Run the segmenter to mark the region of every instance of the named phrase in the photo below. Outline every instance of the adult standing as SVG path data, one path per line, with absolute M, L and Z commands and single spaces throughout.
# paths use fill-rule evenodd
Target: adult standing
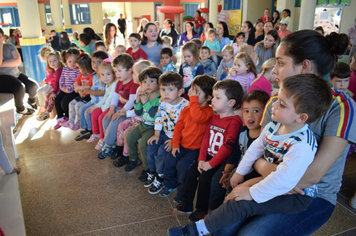
M 266 23 L 266 21 L 270 21 L 271 19 L 270 15 L 269 17 L 270 12 L 269 8 L 266 8 L 264 11 L 264 15 L 261 17 L 259 18 L 264 22 L 262 23 Z
M 281 40 L 286 36 L 292 32 L 288 30 L 287 29 L 288 23 L 287 21 L 283 19 L 283 20 L 280 21 L 280 29 L 278 30 L 278 34 Z
M 244 21 L 241 27 L 241 31 L 245 33 L 245 43 L 247 43 L 249 45 L 254 46 L 255 44 L 255 29 L 253 25 L 250 21 Z
M 90 44 L 89 45 L 91 53 L 93 53 L 95 50 L 95 42 L 99 40 L 103 40 L 102 39 L 99 35 L 98 36 L 92 28 L 88 27 L 87 27 L 83 29 L 83 33 L 87 33 L 91 38 Z
M 126 22 L 126 18 L 127 17 L 123 18 L 123 14 L 121 13 L 120 13 L 120 18 L 118 20 L 118 26 L 119 30 L 123 36 L 124 40 L 125 38 Z
M 28 103 L 34 108 L 36 108 L 36 92 L 39 86 L 38 86 L 37 82 L 29 78 L 24 74 L 19 71 L 18 67 L 21 63 L 21 59 L 19 54 L 17 50 L 13 44 L 3 43 L 4 39 L 4 32 L 0 27 L 0 78 L 1 76 L 0 85 L 0 93 L 12 93 L 14 96 L 16 111 L 19 113 L 26 115 L 31 115 L 36 111 L 33 109 L 27 109 L 24 107 L 23 100 L 25 92 L 29 94 Z
M 200 36 L 200 38 L 203 45 L 207 37 L 206 34 L 207 33 L 209 29 L 213 29 L 214 27 L 212 23 L 210 22 L 208 22 L 205 24 L 204 31 Z
M 199 36 L 203 33 L 203 26 L 206 22 L 206 21 L 201 15 L 201 13 L 198 9 L 195 14 L 195 18 L 194 16 L 193 19 L 195 24 L 196 32 L 197 32 Z
M 103 22 L 103 26 L 107 25 L 106 24 L 111 22 L 111 19 L 108 18 L 108 14 L 106 13 L 105 12 Z
M 270 58 L 275 57 L 275 55 L 276 43 L 278 47 L 279 39 L 278 32 L 274 30 L 270 30 L 265 36 L 264 40 L 256 44 L 255 49 L 256 54 L 257 52 L 258 58 L 258 63 L 255 65 L 258 70 L 260 73 L 260 69 L 263 63 Z
M 160 37 L 164 36 L 168 36 L 172 38 L 172 43 L 171 45 L 173 49 L 175 55 L 178 51 L 178 33 L 175 29 L 175 25 L 172 21 L 172 20 L 168 18 L 168 19 L 165 20 L 163 26 L 164 27 L 161 32 Z
M 105 41 L 104 41 L 110 55 L 113 53 L 117 45 L 125 45 L 125 42 L 123 38 L 122 37 L 121 32 L 118 36 L 117 31 L 117 27 L 112 23 L 108 23 L 105 27 L 105 33 L 104 37 Z
M 287 25 L 287 29 L 290 30 L 291 30 L 290 23 L 291 25 L 291 19 L 290 17 L 291 13 L 289 9 L 284 9 L 283 12 L 283 20 L 287 21 L 288 22 Z
M 179 46 L 183 46 L 184 44 L 188 42 L 194 38 L 199 38 L 199 36 L 194 29 L 194 24 L 191 22 L 186 22 L 185 27 L 186 31 L 183 33 L 181 35 L 179 43 Z

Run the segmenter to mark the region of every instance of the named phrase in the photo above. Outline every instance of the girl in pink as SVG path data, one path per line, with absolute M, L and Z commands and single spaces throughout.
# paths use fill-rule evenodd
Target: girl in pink
M 227 75 L 226 79 L 231 79 L 239 82 L 243 89 L 245 95 L 248 91 L 252 82 L 253 81 L 254 81 L 257 76 L 257 70 L 255 65 L 253 61 L 250 56 L 243 52 L 237 54 L 234 61 L 234 65 L 231 69 L 228 76 Z
M 272 87 L 272 83 L 276 81 L 275 76 L 276 75 L 272 74 L 272 71 L 276 63 L 276 59 L 275 58 L 271 58 L 266 61 L 263 64 L 261 68 L 261 72 L 260 77 L 253 81 L 248 91 L 248 93 L 254 90 L 262 90 L 268 93 L 269 96 L 271 96 Z

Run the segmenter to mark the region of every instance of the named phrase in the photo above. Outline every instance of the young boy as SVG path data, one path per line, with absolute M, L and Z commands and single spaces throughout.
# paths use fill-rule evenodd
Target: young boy
M 147 55 L 144 50 L 140 48 L 141 38 L 140 34 L 136 33 L 132 33 L 131 35 L 130 33 L 129 40 L 130 48 L 129 48 L 125 51 L 132 56 L 135 62 L 136 62 L 143 59 L 143 60 L 147 60 Z
M 354 94 L 349 90 L 348 90 L 350 79 L 351 72 L 350 69 L 349 65 L 343 62 L 337 62 L 334 67 L 330 74 L 329 81 L 333 86 L 332 89 L 337 91 L 342 92 L 349 96 L 351 98 L 353 98 Z
M 187 214 L 191 213 L 193 209 L 193 202 L 198 183 L 197 179 L 199 176 L 199 184 L 197 198 L 196 211 L 190 215 L 190 219 L 202 218 L 206 215 L 208 208 L 211 180 L 214 175 L 221 165 L 225 164 L 226 160 L 230 155 L 236 141 L 238 131 L 242 126 L 242 122 L 239 116 L 234 114 L 234 110 L 240 106 L 243 95 L 243 91 L 241 85 L 236 81 L 232 82 L 227 80 L 216 82 L 213 88 L 212 108 L 216 113 L 208 123 L 202 142 L 198 160 L 194 162 L 188 170 L 184 186 L 184 190 L 182 202 L 176 206 L 175 211 Z
M 246 154 L 243 158 L 230 181 L 234 189 L 226 198 L 227 202 L 207 215 L 205 219 L 181 228 L 170 229 L 171 235 L 180 235 L 188 230 L 189 235 L 205 235 L 226 227 L 242 219 L 253 215 L 278 213 L 289 214 L 295 214 L 306 209 L 317 194 L 316 185 L 304 189 L 304 195 L 297 194 L 285 195 L 295 187 L 312 161 L 317 149 L 317 142 L 312 131 L 306 122 L 310 123 L 315 121 L 327 111 L 332 102 L 332 94 L 329 86 L 325 80 L 313 74 L 303 74 L 289 77 L 282 81 L 277 100 L 272 106 L 272 117 L 273 121 L 266 125 L 258 139 L 252 143 Z M 249 173 L 254 162 L 262 156 L 268 162 L 276 164 L 276 169 L 266 176 L 255 178 L 237 186 L 237 184 L 242 183 L 245 175 Z
M 116 46 L 113 53 L 112 52 L 112 57 L 115 58 L 117 56 L 122 54 L 126 52 L 126 47 L 123 45 L 119 45 L 117 46 Z
M 77 137 L 76 135 L 75 141 L 80 141 L 84 139 L 89 139 L 92 133 L 91 118 L 91 114 L 87 113 L 86 110 L 100 101 L 105 92 L 105 84 L 101 83 L 100 79 L 98 75 L 98 70 L 99 66 L 104 59 L 108 58 L 107 52 L 99 51 L 94 51 L 92 58 L 92 68 L 94 71 L 92 79 L 92 87 L 88 90 L 84 90 L 84 94 L 90 94 L 91 100 L 86 104 L 81 107 L 80 112 L 80 128 L 83 129 Z
M 234 51 L 232 46 L 228 45 L 226 45 L 222 50 L 223 59 L 220 64 L 217 71 L 216 80 L 223 80 L 228 74 L 230 69 L 233 67 L 234 63 Z
M 101 40 L 99 40 L 95 42 L 95 50 L 98 51 L 103 51 L 107 53 L 108 51 L 106 47 L 104 42 Z
M 173 52 L 171 48 L 163 48 L 161 51 L 161 57 L 159 67 L 162 71 L 162 73 L 164 73 L 168 71 L 177 72 L 177 69 L 174 63 L 173 58 Z
M 177 193 L 174 199 L 175 203 L 180 203 L 183 193 L 183 188 L 187 171 L 192 163 L 198 158 L 202 140 L 208 122 L 214 114 L 213 109 L 209 105 L 212 98 L 212 89 L 217 80 L 207 75 L 198 75 L 193 80 L 188 94 L 190 99 L 190 104 L 182 111 L 179 119 L 174 129 L 172 143 L 173 144 L 172 151 L 165 157 L 164 166 L 164 186 L 160 196 L 167 197 L 177 188 Z
M 218 40 L 215 40 L 217 35 L 215 30 L 213 29 L 209 29 L 207 33 L 208 38 L 205 41 L 203 45 L 204 46 L 208 47 L 210 50 L 210 54 L 215 54 L 210 56 L 212 57 L 210 57 L 217 67 L 218 65 L 218 58 L 216 54 L 214 53 L 220 53 L 221 51 L 220 44 Z
M 139 178 L 143 183 L 147 178 L 147 174 L 149 169 L 146 156 L 147 141 L 154 133 L 154 124 L 156 117 L 161 96 L 159 92 L 158 79 L 162 73 L 160 69 L 156 67 L 151 66 L 146 68 L 140 73 L 139 78 L 141 84 L 141 88 L 137 93 L 135 102 L 134 103 L 134 108 L 136 115 L 142 117 L 142 122 L 137 126 L 127 135 L 126 140 L 128 145 L 129 157 L 123 156 L 118 160 L 118 164 L 122 166 L 126 164 L 125 169 L 126 173 L 131 171 L 141 164 L 141 163 L 137 161 L 138 155 L 137 148 L 137 144 L 140 151 L 143 165 L 143 170 Z
M 169 71 L 162 74 L 159 78 L 159 82 L 161 98 L 154 127 L 155 133 L 152 137 L 148 139 L 147 154 L 147 160 L 149 167 L 149 171 L 146 183 L 144 185 L 145 187 L 149 187 L 148 192 L 151 194 L 156 194 L 163 188 L 163 178 L 164 162 L 165 156 L 172 150 L 172 145 L 173 131 L 183 109 L 189 105 L 189 101 L 180 96 L 184 93 L 183 84 L 183 79 L 178 73 Z
M 87 54 L 91 55 L 90 45 L 89 45 L 91 41 L 91 38 L 89 34 L 85 33 L 81 33 L 79 36 L 78 44 L 80 48 L 81 49 L 85 51 L 83 52 L 89 53 Z M 75 44 L 74 40 L 73 41 Z
M 204 68 L 205 74 L 210 75 L 208 76 L 213 76 L 216 72 L 216 66 L 214 62 L 213 64 L 213 61 L 209 59 L 210 55 L 210 51 L 209 47 L 205 46 L 203 46 L 200 51 L 200 58 Z

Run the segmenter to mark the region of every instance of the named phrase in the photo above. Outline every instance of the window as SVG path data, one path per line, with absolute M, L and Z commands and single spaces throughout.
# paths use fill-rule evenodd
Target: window
M 0 22 L 3 27 L 20 27 L 20 22 L 19 18 L 18 9 L 15 5 L 14 7 L 3 7 L 5 8 L 0 7 Z
M 222 9 L 227 10 L 239 10 L 241 7 L 241 0 L 224 0 L 224 8 Z
M 47 26 L 52 26 L 53 24 L 53 19 L 52 17 L 50 4 L 44 4 L 45 13 L 46 23 Z
M 85 24 L 91 24 L 90 8 L 88 3 L 72 3 L 74 4 L 69 4 L 70 10 L 71 23 L 72 25 Z
M 317 6 L 350 6 L 350 4 L 351 0 L 317 0 Z
M 195 17 L 195 13 L 198 8 L 199 8 L 199 4 L 195 3 L 197 4 L 191 3 L 184 3 L 186 4 L 182 4 L 182 6 L 184 9 L 185 10 L 184 15 L 187 16 Z

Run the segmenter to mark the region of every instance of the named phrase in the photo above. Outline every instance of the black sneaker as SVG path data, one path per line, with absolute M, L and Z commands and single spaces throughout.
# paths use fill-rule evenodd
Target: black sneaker
M 78 136 L 76 136 L 75 141 L 80 141 L 84 139 L 89 139 L 92 133 L 92 132 L 88 130 L 84 130 L 83 132 L 82 130 Z
M 114 161 L 113 162 L 113 163 L 115 167 L 121 167 L 125 165 L 129 162 L 129 157 L 127 156 L 122 155 L 120 158 Z
M 116 146 L 116 147 L 113 151 L 113 155 L 111 157 L 112 160 L 114 160 L 121 156 L 123 153 L 123 146 Z
M 149 193 L 152 194 L 156 194 L 162 190 L 163 186 L 163 178 L 162 178 L 158 176 L 156 176 L 151 186 L 148 190 Z
M 147 173 L 147 177 L 145 182 L 144 187 L 150 187 L 154 181 L 155 179 L 155 175 L 156 177 L 155 173 Z
M 136 167 L 141 165 L 142 163 L 141 161 L 135 160 L 133 161 L 129 161 L 125 167 L 126 168 L 124 168 L 126 172 L 130 172 L 136 168 Z
M 193 222 L 193 224 L 188 224 L 184 226 L 174 227 L 171 228 L 167 230 L 167 235 L 170 236 L 198 236 L 199 234 L 196 226 Z
M 189 220 L 193 223 L 205 218 L 205 217 L 207 214 L 207 212 L 203 211 L 199 211 L 198 210 L 194 211 L 189 217 Z
M 148 174 L 149 171 L 147 170 L 142 170 L 142 171 L 139 177 L 138 176 L 138 180 L 142 181 L 140 182 L 145 182 L 147 180 Z
M 174 213 L 180 213 L 187 214 L 191 214 L 193 210 L 193 206 L 191 205 L 189 205 L 183 202 L 179 203 L 174 209 Z

